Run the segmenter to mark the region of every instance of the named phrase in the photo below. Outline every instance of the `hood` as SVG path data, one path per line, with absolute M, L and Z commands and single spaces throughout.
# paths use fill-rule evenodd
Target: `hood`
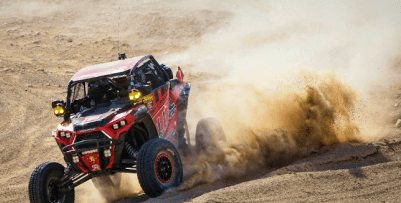
M 73 116 L 71 116 L 71 122 L 73 126 L 73 129 L 75 132 L 83 130 L 87 130 L 103 126 L 105 125 L 113 119 L 115 115 L 117 115 L 121 110 L 122 109 L 128 105 L 130 105 L 130 103 L 123 102 L 119 101 L 114 101 L 114 102 L 106 104 L 102 104 L 92 108 L 88 109 L 85 110 Z

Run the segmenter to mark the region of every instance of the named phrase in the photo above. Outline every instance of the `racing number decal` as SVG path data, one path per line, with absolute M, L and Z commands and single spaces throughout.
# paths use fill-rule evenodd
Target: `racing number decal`
M 169 100 L 169 86 L 167 83 L 166 85 L 162 87 L 155 90 L 154 93 L 154 98 L 153 109 L 150 111 L 157 129 L 158 131 L 159 137 L 164 137 L 164 133 L 165 134 L 168 127 L 169 121 Z
M 159 135 L 160 137 L 164 137 L 165 131 L 167 130 L 168 124 L 168 120 L 167 115 L 169 115 L 165 112 L 168 112 L 168 103 L 162 107 L 161 111 L 163 111 L 159 115 L 157 119 L 159 130 Z M 162 121 L 162 125 L 161 123 Z

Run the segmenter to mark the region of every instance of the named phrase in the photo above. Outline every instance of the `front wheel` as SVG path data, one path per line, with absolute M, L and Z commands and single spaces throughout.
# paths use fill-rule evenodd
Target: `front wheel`
M 169 189 L 175 187 L 179 186 L 182 182 L 183 176 L 182 165 L 179 153 L 172 143 L 163 139 L 155 138 L 146 142 L 140 149 L 138 157 L 137 168 L 137 174 L 139 182 L 142 188 L 146 194 L 150 197 L 155 197 L 159 196 Z
M 67 193 L 63 194 L 58 186 L 60 180 L 64 174 L 64 168 L 61 164 L 53 162 L 46 162 L 41 164 L 32 172 L 29 183 L 29 197 L 31 203 L 73 203 L 75 198 L 74 187 Z

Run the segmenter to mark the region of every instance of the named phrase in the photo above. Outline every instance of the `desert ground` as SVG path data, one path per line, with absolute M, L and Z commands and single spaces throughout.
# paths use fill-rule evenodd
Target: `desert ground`
M 0 148 L 0 202 L 28 202 L 28 183 L 31 172 L 42 162 L 53 161 L 65 164 L 62 155 L 51 133 L 60 121 L 52 112 L 51 101 L 65 98 L 68 82 L 74 73 L 86 66 L 117 60 L 117 53 L 124 52 L 129 57 L 151 54 L 160 62 L 176 70 L 179 65 L 185 74 L 184 79 L 192 84 L 189 108 L 187 116 L 192 144 L 197 121 L 204 117 L 216 117 L 222 124 L 229 142 L 212 155 L 198 154 L 196 159 L 184 156 L 184 183 L 153 200 L 143 193 L 135 175 L 124 175 L 120 190 L 106 197 L 99 193 L 90 180 L 76 188 L 76 202 L 284 202 L 401 202 L 401 130 L 395 124 L 401 117 L 401 34 L 401 3 L 397 1 L 323 1 L 218 1 L 140 0 L 98 1 L 0 0 Z

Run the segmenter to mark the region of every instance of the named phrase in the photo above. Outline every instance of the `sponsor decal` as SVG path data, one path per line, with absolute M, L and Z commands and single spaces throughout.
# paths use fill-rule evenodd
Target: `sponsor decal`
M 94 116 L 89 116 L 85 118 L 84 117 L 83 123 L 87 123 L 92 122 L 97 120 L 100 116 L 96 115 Z
M 152 106 L 153 102 L 151 100 L 150 102 L 146 104 L 148 109 L 152 110 Z
M 168 140 L 172 140 L 175 136 L 176 138 L 177 133 L 178 134 L 176 130 L 174 129 L 175 128 L 171 129 L 166 139 Z
M 143 97 L 143 102 L 146 103 L 153 101 L 153 95 L 149 94 L 151 95 L 147 95 Z
M 144 96 L 142 101 L 145 103 L 146 103 L 146 107 L 149 109 L 152 109 L 153 99 L 153 95 L 152 94 Z
M 99 171 L 100 170 L 100 166 L 97 164 L 93 164 L 92 167 L 92 171 Z
M 92 131 L 96 129 L 97 128 L 88 128 L 90 129 L 86 129 L 79 131 L 81 133 L 89 131 Z
M 174 116 L 175 112 L 175 109 L 176 107 L 174 102 L 172 102 L 171 104 L 170 102 L 169 109 L 169 119 L 170 119 Z
M 91 162 L 96 162 L 96 158 L 94 156 L 90 156 L 89 159 Z

